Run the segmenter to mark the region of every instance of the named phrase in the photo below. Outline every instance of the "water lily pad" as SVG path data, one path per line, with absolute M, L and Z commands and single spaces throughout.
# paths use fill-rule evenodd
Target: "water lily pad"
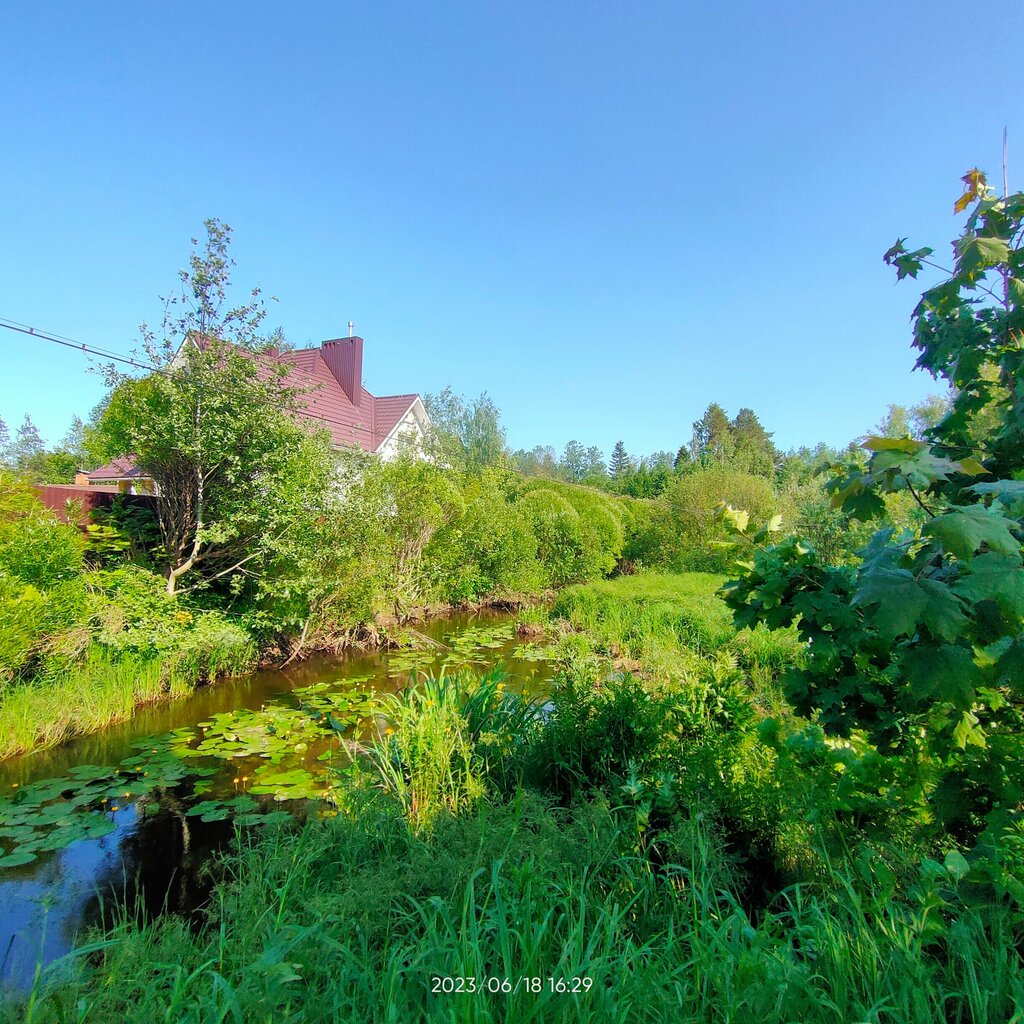
M 31 850 L 23 848 L 0 858 L 0 868 L 11 868 L 27 864 L 32 862 L 37 859 L 37 854 Z

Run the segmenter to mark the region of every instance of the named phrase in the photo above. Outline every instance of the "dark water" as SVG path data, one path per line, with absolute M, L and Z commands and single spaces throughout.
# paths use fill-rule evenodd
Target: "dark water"
M 65 848 L 40 854 L 30 865 L 0 869 L 0 989 L 29 988 L 38 962 L 49 964 L 68 953 L 87 927 L 102 923 L 126 906 L 145 914 L 173 912 L 198 920 L 213 883 L 208 869 L 214 853 L 235 835 L 231 820 L 205 822 L 186 813 L 195 800 L 190 779 L 153 797 L 123 800 L 107 815 L 117 827 L 103 838 L 78 840 Z M 115 765 L 134 755 L 140 742 L 182 727 L 193 727 L 220 712 L 297 704 L 293 691 L 315 683 L 359 680 L 362 688 L 396 692 L 410 681 L 409 654 L 401 651 L 312 658 L 279 671 L 267 670 L 199 690 L 189 698 L 142 708 L 132 719 L 56 748 L 0 762 L 0 793 L 7 794 L 34 781 L 59 777 L 80 765 Z M 426 652 L 415 667 L 422 672 L 429 657 L 437 666 L 457 648 L 478 672 L 499 664 L 508 673 L 507 689 L 541 693 L 551 675 L 549 663 L 523 657 L 523 641 L 509 635 L 516 618 L 511 613 L 485 612 L 450 616 L 421 626 Z M 206 781 L 214 794 L 229 791 L 242 768 L 229 759 L 218 766 L 216 776 Z M 294 800 L 273 805 L 300 816 L 309 811 L 309 801 Z M 467 650 L 480 638 L 487 642 L 467 656 Z

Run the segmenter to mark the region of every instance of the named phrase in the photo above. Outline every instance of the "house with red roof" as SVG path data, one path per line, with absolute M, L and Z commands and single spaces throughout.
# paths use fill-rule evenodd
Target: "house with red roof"
M 327 429 L 336 448 L 357 446 L 388 461 L 409 446 L 418 449 L 426 435 L 429 419 L 420 395 L 413 393 L 376 397 L 363 386 L 362 375 L 364 343 L 362 337 L 350 336 L 325 341 L 316 347 L 293 350 L 272 351 L 264 356 L 288 365 L 287 384 L 299 391 L 300 418 L 317 428 Z M 154 483 L 136 466 L 132 456 L 123 456 L 87 473 L 89 485 L 114 486 L 127 493 L 153 493 Z

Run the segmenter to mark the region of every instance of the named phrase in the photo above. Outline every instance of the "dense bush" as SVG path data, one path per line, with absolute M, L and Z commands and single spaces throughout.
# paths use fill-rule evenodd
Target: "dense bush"
M 769 480 L 725 466 L 712 466 L 679 477 L 666 492 L 665 497 L 671 527 L 678 539 L 674 551 L 668 553 L 668 565 L 675 570 L 718 572 L 728 570 L 732 560 L 730 552 L 720 544 L 726 537 L 726 532 L 718 520 L 717 513 L 722 503 L 748 510 L 759 521 L 767 521 L 779 513 L 787 524 L 795 518 L 795 508 L 786 498 L 775 493 Z
M 0 680 L 0 755 L 43 743 L 51 743 L 131 713 L 136 704 L 170 691 L 188 691 L 201 681 L 251 668 L 257 654 L 249 633 L 220 614 L 168 596 L 163 578 L 137 565 L 125 564 L 112 570 L 90 569 L 85 560 L 86 544 L 79 529 L 60 520 L 17 481 L 5 480 L 0 488 Z
M 478 477 L 470 478 L 464 486 L 464 512 L 438 532 L 425 555 L 430 565 L 431 588 L 439 599 L 453 602 L 506 593 L 535 593 L 547 585 L 543 566 L 537 559 L 537 541 L 526 507 L 519 501 L 515 479 L 509 474 L 496 470 L 486 470 Z

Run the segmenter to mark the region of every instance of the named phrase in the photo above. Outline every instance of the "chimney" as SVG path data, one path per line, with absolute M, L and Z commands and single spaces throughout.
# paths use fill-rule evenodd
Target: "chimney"
M 330 371 L 340 384 L 352 403 L 357 406 L 361 404 L 362 381 L 363 338 L 355 336 L 322 342 L 321 356 Z

